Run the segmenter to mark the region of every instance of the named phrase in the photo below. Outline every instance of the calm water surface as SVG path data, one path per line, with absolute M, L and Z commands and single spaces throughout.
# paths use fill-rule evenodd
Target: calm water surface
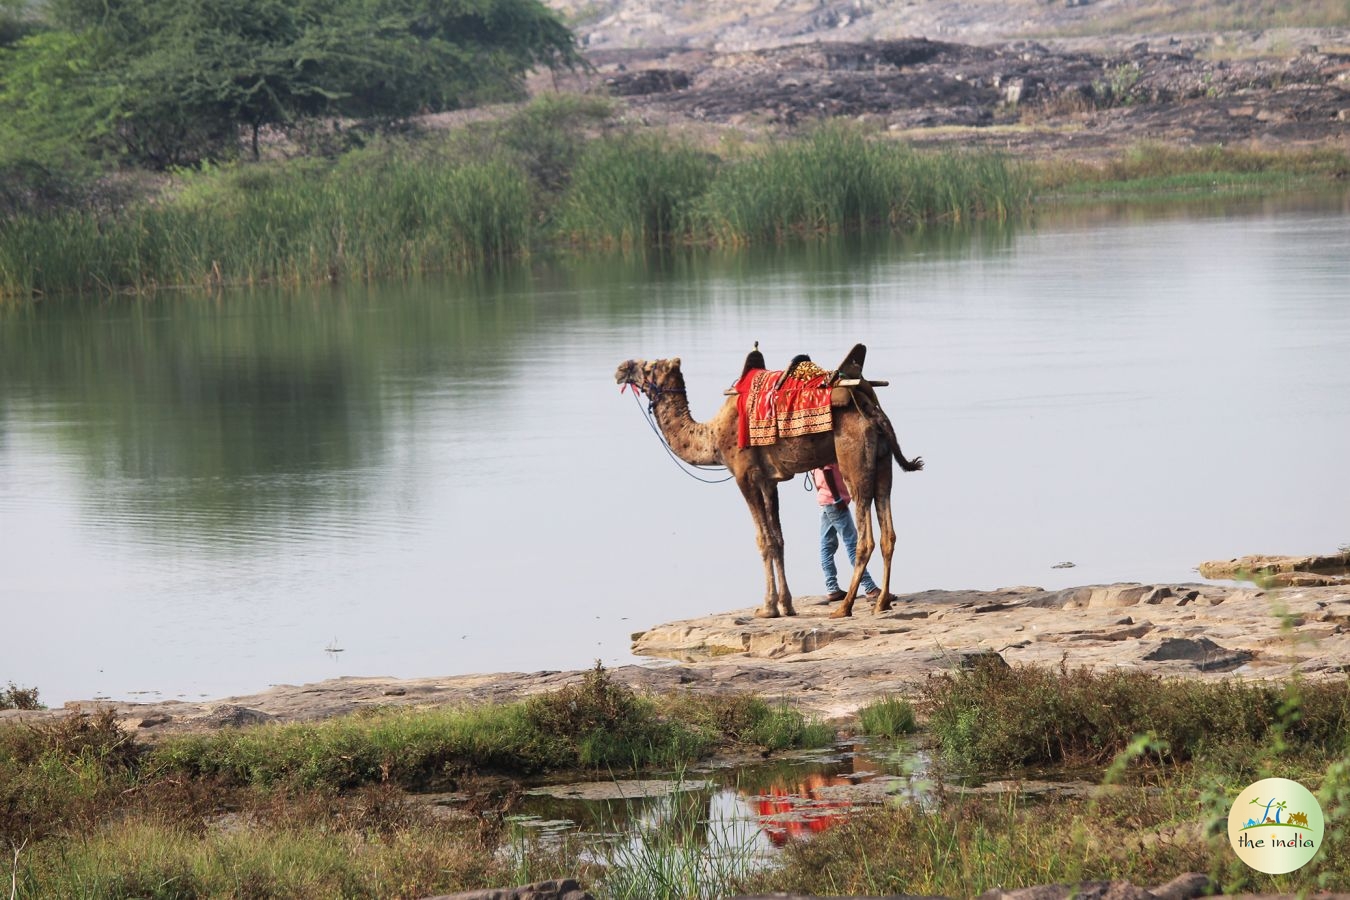
M 660 622 L 760 603 L 763 581 L 748 514 L 734 484 L 699 485 L 675 468 L 612 373 L 623 358 L 681 356 L 696 417 L 711 417 L 755 340 L 777 366 L 799 351 L 831 365 L 860 340 L 907 453 L 926 457 L 926 472 L 897 476 L 897 590 L 1194 579 L 1198 562 L 1251 552 L 1331 552 L 1350 538 L 1350 206 L 1333 201 L 1161 214 L 1078 213 L 1029 227 L 658 261 L 612 260 L 524 269 L 489 277 L 286 294 L 261 292 L 41 304 L 0 309 L 0 681 L 38 687 L 49 706 L 71 699 L 217 697 L 342 675 L 426 676 L 628 663 L 630 634 Z M 820 593 L 814 498 L 795 481 L 782 486 L 790 584 L 798 596 Z

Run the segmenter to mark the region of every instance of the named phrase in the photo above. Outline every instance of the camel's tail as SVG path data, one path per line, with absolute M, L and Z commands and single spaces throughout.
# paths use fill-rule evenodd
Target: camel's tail
M 864 380 L 852 393 L 860 411 L 882 431 L 897 463 L 903 471 L 910 472 L 921 471 L 924 467 L 923 458 L 915 456 L 911 461 L 903 453 L 891 422 L 877 400 L 871 386 Z

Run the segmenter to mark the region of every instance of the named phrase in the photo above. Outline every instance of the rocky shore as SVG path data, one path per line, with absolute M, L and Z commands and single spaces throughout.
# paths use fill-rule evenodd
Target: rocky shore
M 965 666 L 994 654 L 1010 665 L 1131 668 L 1169 677 L 1266 679 L 1344 677 L 1350 665 L 1350 581 L 1345 554 L 1296 560 L 1256 557 L 1224 563 L 1230 572 L 1299 572 L 1320 577 L 1323 583 L 1264 589 L 1241 583 L 1091 585 L 1053 591 L 1030 586 L 990 591 L 932 590 L 900 596 L 893 609 L 879 615 L 860 603 L 850 619 L 832 619 L 822 597 L 798 597 L 795 618 L 755 619 L 752 606 L 714 615 L 657 625 L 634 636 L 633 653 L 653 662 L 610 669 L 615 678 L 639 690 L 659 692 L 753 693 L 769 698 L 787 698 L 811 715 L 846 723 L 861 706 L 887 694 L 914 695 L 929 675 Z M 113 703 L 93 700 L 42 712 L 0 711 L 0 721 L 67 715 L 73 707 L 87 712 L 112 707 L 125 729 L 148 741 L 171 734 L 273 722 L 315 721 L 380 706 L 421 707 L 509 701 L 579 681 L 585 669 L 410 679 L 347 677 L 206 702 Z M 1222 571 L 1219 563 L 1206 563 L 1207 570 Z

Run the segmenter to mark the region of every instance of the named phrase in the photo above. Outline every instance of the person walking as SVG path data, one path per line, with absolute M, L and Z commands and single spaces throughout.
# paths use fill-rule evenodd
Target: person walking
M 851 567 L 856 565 L 856 547 L 858 536 L 850 507 L 851 497 L 836 464 L 830 464 L 810 471 L 821 510 L 820 539 L 820 558 L 826 584 L 826 602 L 836 602 L 846 597 L 846 592 L 840 588 L 835 560 L 835 554 L 842 539 Z M 880 589 L 865 568 L 860 587 L 867 597 L 874 599 L 880 595 Z

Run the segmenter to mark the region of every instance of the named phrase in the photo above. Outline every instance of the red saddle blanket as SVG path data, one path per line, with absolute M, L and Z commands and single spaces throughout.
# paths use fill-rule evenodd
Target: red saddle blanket
M 787 378 L 782 388 L 774 389 L 784 372 L 759 369 L 748 372 L 736 385 L 738 416 L 738 447 L 770 445 L 781 439 L 828 431 L 832 429 L 832 414 L 830 401 L 829 372 L 806 380 Z

